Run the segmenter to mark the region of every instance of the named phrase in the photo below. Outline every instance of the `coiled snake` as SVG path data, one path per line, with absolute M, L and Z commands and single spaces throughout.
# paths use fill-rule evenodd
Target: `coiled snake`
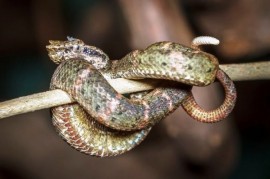
M 210 54 L 201 51 L 195 48 L 186 47 L 177 43 L 169 42 L 159 42 L 154 44 L 143 50 L 137 50 L 130 53 L 120 60 L 111 62 L 106 54 L 101 50 L 96 47 L 85 45 L 81 40 L 70 38 L 66 41 L 51 41 L 47 48 L 50 57 L 55 63 L 60 64 L 53 75 L 51 82 L 50 89 L 62 89 L 71 95 L 78 102 L 76 103 L 52 108 L 52 113 L 53 123 L 61 136 L 73 147 L 81 152 L 92 155 L 99 156 L 112 156 L 120 154 L 131 149 L 137 145 L 144 139 L 151 129 L 151 127 L 177 108 L 181 103 L 184 108 L 191 116 L 200 121 L 207 122 L 215 122 L 227 116 L 233 108 L 236 97 L 235 87 L 227 75 L 219 69 L 217 59 Z M 108 78 L 127 78 L 131 79 L 150 78 L 162 79 L 166 80 L 166 84 L 155 89 L 140 98 L 128 98 L 116 92 L 108 83 L 104 76 Z M 183 88 L 179 82 L 190 85 L 204 86 L 212 83 L 217 78 L 224 87 L 226 95 L 224 102 L 218 109 L 208 112 L 200 108 L 196 103 L 189 88 Z

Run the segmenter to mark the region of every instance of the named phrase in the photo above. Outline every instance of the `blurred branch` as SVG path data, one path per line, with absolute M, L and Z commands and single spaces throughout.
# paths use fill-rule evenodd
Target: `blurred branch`
M 171 41 L 180 42 L 185 45 L 189 45 L 193 38 L 192 31 L 189 27 L 186 18 L 183 14 L 182 10 L 179 6 L 179 1 L 175 0 L 137 0 L 125 1 L 127 0 L 118 0 L 125 17 L 128 24 L 131 38 L 130 39 L 130 43 L 133 49 L 140 49 L 144 48 L 150 44 L 159 41 Z

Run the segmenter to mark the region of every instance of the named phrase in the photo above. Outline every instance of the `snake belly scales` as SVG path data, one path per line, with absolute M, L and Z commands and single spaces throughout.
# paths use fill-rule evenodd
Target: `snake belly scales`
M 183 107 L 193 118 L 203 122 L 215 122 L 225 117 L 230 113 L 234 106 L 236 98 L 236 93 L 234 85 L 230 79 L 223 71 L 219 69 L 217 59 L 210 54 L 172 42 L 160 42 L 153 44 L 144 50 L 136 50 L 130 53 L 120 60 L 111 62 L 106 54 L 101 50 L 93 46 L 87 46 L 82 40 L 70 38 L 66 41 L 50 41 L 50 45 L 46 46 L 50 57 L 55 63 L 60 64 L 54 73 L 51 82 L 50 89 L 61 89 L 65 91 L 77 101 L 76 103 L 59 106 L 51 109 L 53 122 L 60 136 L 69 144 L 76 149 L 83 153 L 101 157 L 118 155 L 130 150 L 139 144 L 147 135 L 150 131 L 152 126 L 164 118 L 182 104 Z M 130 79 L 151 78 L 170 80 L 190 85 L 203 86 L 209 85 L 217 78 L 221 83 L 225 90 L 225 99 L 223 103 L 219 108 L 212 111 L 206 111 L 200 108 L 195 101 L 190 90 L 179 87 L 179 83 L 171 82 L 167 82 L 165 87 L 159 87 L 140 98 L 127 98 L 115 91 L 108 83 L 104 76 L 112 78 L 126 78 Z

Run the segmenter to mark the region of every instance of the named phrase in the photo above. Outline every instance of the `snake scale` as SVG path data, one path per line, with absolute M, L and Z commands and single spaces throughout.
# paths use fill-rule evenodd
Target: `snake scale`
M 185 110 L 194 118 L 200 121 L 207 122 L 215 122 L 227 116 L 233 108 L 236 97 L 236 93 L 234 85 L 227 75 L 219 69 L 217 59 L 212 55 L 193 48 L 186 47 L 177 43 L 171 42 L 159 42 L 151 45 L 144 50 L 136 50 L 128 54 L 120 60 L 110 61 L 107 55 L 101 50 L 95 47 L 86 45 L 79 39 L 70 38 L 66 41 L 50 41 L 50 45 L 46 47 L 49 53 L 49 56 L 55 63 L 60 64 L 55 71 L 51 81 L 50 89 L 62 89 L 72 96 L 77 102 L 72 104 L 64 105 L 52 108 L 52 113 L 53 123 L 61 137 L 73 147 L 81 152 L 96 156 L 113 156 L 118 155 L 132 149 L 142 141 L 150 131 L 152 126 L 164 118 L 182 104 Z M 116 92 L 107 82 L 106 78 L 121 78 L 131 79 L 152 78 L 166 80 L 165 85 L 161 85 L 157 88 L 139 98 L 128 98 Z M 195 101 L 190 91 L 190 87 L 184 88 L 179 82 L 189 85 L 204 86 L 211 84 L 217 78 L 224 87 L 226 93 L 224 102 L 218 109 L 208 112 L 200 108 Z

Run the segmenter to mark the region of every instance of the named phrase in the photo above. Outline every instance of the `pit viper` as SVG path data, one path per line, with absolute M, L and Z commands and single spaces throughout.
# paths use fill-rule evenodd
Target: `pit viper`
M 158 42 L 149 46 L 144 50 L 135 50 L 128 54 L 120 60 L 111 61 L 105 53 L 100 49 L 96 47 L 86 45 L 82 40 L 70 38 L 66 41 L 49 41 L 50 45 L 46 46 L 51 60 L 59 65 L 53 75 L 49 89 L 61 89 L 65 91 L 76 100 L 76 103 L 55 107 L 51 109 L 52 113 L 53 123 L 61 137 L 73 147 L 81 152 L 92 155 L 101 157 L 118 155 L 130 150 L 139 144 L 147 135 L 150 131 L 152 126 L 164 118 L 182 104 L 185 110 L 194 118 L 200 121 L 207 122 L 215 122 L 227 116 L 233 108 L 236 97 L 235 87 L 230 79 L 218 66 L 218 61 L 213 55 L 203 52 L 196 48 L 190 48 L 174 42 Z M 108 83 L 105 77 L 136 79 L 147 78 L 164 79 L 164 84 L 150 92 L 140 98 L 128 98 L 116 92 Z M 188 85 L 205 86 L 211 84 L 217 78 L 225 88 L 225 99 L 223 104 L 218 109 L 211 111 L 205 111 L 198 106 L 193 97 L 189 87 L 183 87 L 182 83 Z

